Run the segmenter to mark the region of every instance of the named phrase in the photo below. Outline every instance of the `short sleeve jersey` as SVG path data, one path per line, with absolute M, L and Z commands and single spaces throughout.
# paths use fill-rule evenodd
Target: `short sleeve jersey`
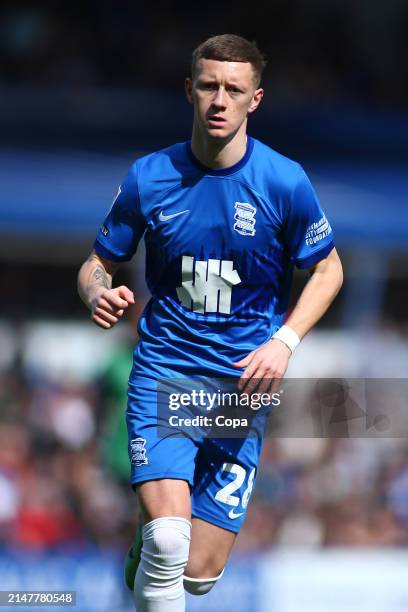
M 301 166 L 255 139 L 248 137 L 246 153 L 240 161 L 229 168 L 211 169 L 204 167 L 193 155 L 190 142 L 180 143 L 138 159 L 131 167 L 96 238 L 95 251 L 103 257 L 118 262 L 131 259 L 143 234 L 146 246 L 146 281 L 152 296 L 139 321 L 140 342 L 136 348 L 133 376 L 164 377 L 175 375 L 239 376 L 231 364 L 268 340 L 282 324 L 288 303 L 294 266 L 308 268 L 327 256 L 334 246 L 331 227 L 322 210 L 313 187 Z

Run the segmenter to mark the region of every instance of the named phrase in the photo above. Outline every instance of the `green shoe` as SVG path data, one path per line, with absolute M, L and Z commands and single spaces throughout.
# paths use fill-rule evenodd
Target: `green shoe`
M 140 562 L 142 545 L 142 532 L 143 526 L 141 522 L 139 523 L 136 534 L 134 543 L 130 548 L 126 556 L 124 564 L 124 580 L 128 588 L 133 592 L 134 588 L 134 583 L 137 570 L 138 566 Z

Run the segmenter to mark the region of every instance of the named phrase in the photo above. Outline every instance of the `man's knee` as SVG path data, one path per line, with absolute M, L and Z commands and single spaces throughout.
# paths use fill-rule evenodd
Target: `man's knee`
M 181 578 L 188 559 L 190 541 L 191 523 L 185 519 L 176 517 L 162 517 L 154 520 L 146 524 L 143 529 L 143 544 L 141 554 L 141 563 L 139 568 L 149 576 L 158 584 L 163 583 L 171 584 L 171 582 Z
M 224 572 L 224 568 L 218 575 L 212 577 L 206 577 L 202 578 L 198 577 L 191 577 L 184 574 L 183 579 L 184 589 L 190 593 L 194 595 L 203 595 L 207 593 L 214 587 L 216 583 L 222 576 Z
M 183 572 L 188 560 L 191 532 L 191 522 L 181 517 L 163 517 L 152 520 L 143 527 L 143 544 L 141 552 L 141 558 L 136 574 L 134 596 L 137 610 L 141 612 L 147 612 L 154 609 L 178 612 L 184 608 Z
M 145 550 L 153 554 L 165 564 L 169 565 L 173 564 L 176 559 L 186 563 L 188 558 L 188 547 L 189 543 L 185 535 L 181 533 L 166 519 L 166 522 L 158 525 L 151 533 L 151 538 L 143 539 L 146 544 Z

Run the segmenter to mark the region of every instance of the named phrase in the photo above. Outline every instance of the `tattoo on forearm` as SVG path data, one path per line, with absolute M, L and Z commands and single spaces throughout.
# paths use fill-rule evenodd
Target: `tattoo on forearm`
M 105 270 L 102 266 L 97 266 L 94 270 L 90 276 L 90 285 L 94 284 L 102 286 L 107 289 L 111 289 L 111 282 L 109 277 Z

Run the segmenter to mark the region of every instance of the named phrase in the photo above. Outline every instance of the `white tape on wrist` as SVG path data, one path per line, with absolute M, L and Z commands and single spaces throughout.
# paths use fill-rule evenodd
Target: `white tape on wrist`
M 295 349 L 300 342 L 300 339 L 296 332 L 293 329 L 286 325 L 283 325 L 272 337 L 281 341 L 290 349 L 293 354 Z

